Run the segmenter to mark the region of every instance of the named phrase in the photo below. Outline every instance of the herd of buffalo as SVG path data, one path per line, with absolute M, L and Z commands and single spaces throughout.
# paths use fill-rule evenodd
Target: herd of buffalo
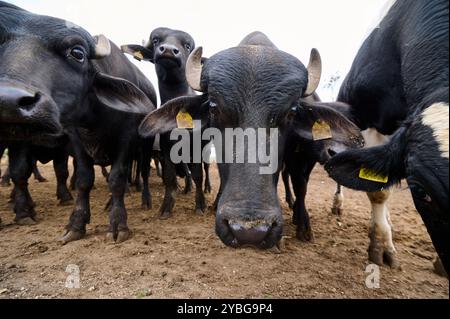
M 11 194 L 17 223 L 22 226 L 36 223 L 35 205 L 28 189 L 28 181 L 32 174 L 42 180 L 35 162 L 47 163 L 52 161 L 57 179 L 57 196 L 62 204 L 75 203 L 61 242 L 65 244 L 82 239 L 90 222 L 90 195 L 94 182 L 94 164 L 102 167 L 110 188 L 108 240 L 119 243 L 130 238 L 124 197 L 129 187 L 134 186 L 142 193 L 142 208 L 152 209 L 152 201 L 149 180 L 152 159 L 163 179 L 165 193 L 160 212 L 163 219 L 170 218 L 175 205 L 179 177 L 184 178 L 186 193 L 195 187 L 195 212 L 201 214 L 206 212 L 205 193 L 211 192 L 208 163 L 185 162 L 175 163 L 170 156 L 175 142 L 169 136 L 177 127 L 180 112 L 202 122 L 201 130 L 213 128 L 223 132 L 228 128 L 278 128 L 278 165 L 276 174 L 260 174 L 260 163 L 218 163 L 220 188 L 213 206 L 216 214 L 216 233 L 227 246 L 236 247 L 249 245 L 267 249 L 278 245 L 282 238 L 284 221 L 277 189 L 280 174 L 286 186 L 286 199 L 293 210 L 293 218 L 299 241 L 311 241 L 313 236 L 305 201 L 309 177 L 316 163 L 320 163 L 338 184 L 333 210 L 337 215 L 342 213 L 344 197 L 341 186 L 367 192 L 372 208 L 370 231 L 369 259 L 376 264 L 398 265 L 392 233 L 392 225 L 387 204 L 392 186 L 406 178 L 417 209 L 421 216 L 447 273 L 450 266 L 448 246 L 449 222 L 449 0 L 412 1 L 396 0 L 384 18 L 362 45 L 340 90 L 337 102 L 322 102 L 316 92 L 321 79 L 322 61 L 318 50 L 313 49 L 307 67 L 292 55 L 281 50 L 263 33 L 255 32 L 245 37 L 238 45 L 206 58 L 189 33 L 163 28 L 154 29 L 147 44 L 118 46 L 103 35 L 93 36 L 82 28 L 64 20 L 32 13 L 0 0 L 0 157 L 8 148 L 9 166 L 3 177 L 4 184 L 12 180 L 14 188 Z M 128 58 L 127 54 L 140 61 L 150 61 L 156 68 L 161 106 L 157 108 L 157 94 L 152 84 Z M 74 175 L 68 188 L 68 157 L 73 157 Z M 215 139 L 211 143 L 226 152 L 226 145 Z M 69 188 L 78 191 L 74 201 Z M 316 131 L 318 127 L 322 130 L 319 139 Z

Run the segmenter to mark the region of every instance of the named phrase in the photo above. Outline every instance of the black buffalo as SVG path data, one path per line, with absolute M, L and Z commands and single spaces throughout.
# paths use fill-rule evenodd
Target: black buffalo
M 136 129 L 146 114 L 155 109 L 156 94 L 152 85 L 137 68 L 132 65 L 119 49 L 104 36 L 93 37 L 85 30 L 69 22 L 55 18 L 34 14 L 0 1 L 0 90 L 1 94 L 0 113 L 0 137 L 5 140 L 12 138 L 30 142 L 52 141 L 66 133 L 70 138 L 78 168 L 77 186 L 78 194 L 65 236 L 61 239 L 63 243 L 79 239 L 86 233 L 86 226 L 90 221 L 89 197 L 94 181 L 94 164 L 112 165 L 109 181 L 112 198 L 109 234 L 112 239 L 118 242 L 128 239 L 129 234 L 124 199 L 128 169 L 133 148 L 142 144 Z M 143 165 L 144 182 L 148 181 L 150 165 Z M 150 196 L 147 182 L 144 201 Z M 149 163 L 150 150 L 144 154 Z
M 234 247 L 249 244 L 264 248 L 271 248 L 281 240 L 284 222 L 277 192 L 277 185 L 288 134 L 309 140 L 313 139 L 312 126 L 317 122 L 326 123 L 334 138 L 320 142 L 325 153 L 333 153 L 349 147 L 359 147 L 362 142 L 357 128 L 343 116 L 329 107 L 303 101 L 304 97 L 313 94 L 319 83 L 321 67 L 321 60 L 317 51 L 313 50 L 308 69 L 296 58 L 277 49 L 265 35 L 258 31 L 245 38 L 239 46 L 221 52 L 208 59 L 202 59 L 202 49 L 198 48 L 191 54 L 186 67 L 187 78 L 192 88 L 204 93 L 202 95 L 182 97 L 168 102 L 160 109 L 147 116 L 140 128 L 141 135 L 148 136 L 171 131 L 177 127 L 176 116 L 180 110 L 188 111 L 194 119 L 201 119 L 203 124 L 218 129 L 223 133 L 226 128 L 259 129 L 278 128 L 280 135 L 274 137 L 278 142 L 279 148 L 278 153 L 273 155 L 279 160 L 276 174 L 260 174 L 261 162 L 249 163 L 219 164 L 221 186 L 216 216 L 216 232 L 225 244 Z M 228 147 L 223 140 L 214 140 L 216 149 L 224 151 Z M 258 143 L 268 145 L 268 139 Z M 236 154 L 236 149 L 231 149 L 232 154 Z
M 351 104 L 351 118 L 361 129 L 381 135 L 393 135 L 384 145 L 364 150 L 345 152 L 334 157 L 327 166 L 330 175 L 339 182 L 351 188 L 371 192 L 369 196 L 374 206 L 373 212 L 375 223 L 371 229 L 370 258 L 377 263 L 382 263 L 384 258 L 391 262 L 395 256 L 387 208 L 383 206 L 389 196 L 389 187 L 404 178 L 408 181 L 417 209 L 421 215 L 447 271 L 449 270 L 448 239 L 449 228 L 448 147 L 449 59 L 449 4 L 448 0 L 415 1 L 397 0 L 385 18 L 365 42 L 359 52 L 339 94 L 339 100 Z M 371 143 L 375 146 L 381 143 Z
M 195 91 L 190 87 L 186 79 L 186 63 L 190 54 L 195 48 L 195 42 L 191 35 L 182 31 L 165 28 L 156 28 L 151 34 L 148 44 L 144 46 L 134 45 L 126 45 L 121 47 L 123 51 L 132 55 L 139 60 L 149 61 L 155 64 L 156 71 L 158 78 L 159 90 L 162 105 L 173 99 L 181 96 L 196 95 Z M 166 187 L 164 200 L 160 210 L 162 218 L 168 218 L 172 212 L 175 202 L 174 193 L 177 188 L 176 177 L 177 170 L 183 172 L 183 162 L 175 167 L 170 158 L 170 150 L 173 144 L 170 140 L 170 134 L 163 134 L 160 138 L 160 147 L 162 152 L 163 178 Z M 196 186 L 196 212 L 203 213 L 206 208 L 205 198 L 203 192 L 203 173 L 201 164 L 189 164 L 189 169 Z M 209 165 L 205 162 L 205 192 L 210 192 L 211 188 L 209 176 Z M 189 177 L 187 181 L 189 184 Z

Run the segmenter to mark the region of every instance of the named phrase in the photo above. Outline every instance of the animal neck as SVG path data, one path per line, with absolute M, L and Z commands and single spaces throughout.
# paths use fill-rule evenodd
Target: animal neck
M 157 70 L 158 75 L 159 93 L 160 93 L 161 103 L 163 104 L 170 100 L 181 96 L 192 95 L 194 94 L 194 91 L 192 90 L 187 82 L 187 81 L 183 71 L 181 76 L 179 70 L 176 73 L 172 70 L 167 71 L 161 68 L 164 72 L 158 72 Z

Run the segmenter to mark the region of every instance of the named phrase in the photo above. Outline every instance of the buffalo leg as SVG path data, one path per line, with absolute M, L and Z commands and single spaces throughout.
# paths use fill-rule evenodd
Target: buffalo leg
M 196 196 L 195 201 L 196 205 L 195 209 L 197 214 L 204 214 L 206 209 L 205 198 L 203 191 L 203 168 L 201 163 L 199 164 L 193 164 L 191 165 L 192 171 L 192 177 L 194 181 L 196 188 Z
M 101 169 L 101 171 L 103 176 L 106 180 L 108 183 L 109 176 L 109 172 L 108 174 L 107 168 L 102 166 Z
M 148 210 L 152 209 L 152 201 L 149 184 L 149 181 L 151 169 L 152 147 L 153 143 L 153 139 L 143 140 L 142 159 L 142 168 L 141 173 L 143 182 L 142 195 L 142 208 Z
M 76 190 L 76 185 L 77 167 L 77 162 L 75 158 L 73 160 L 73 172 L 72 176 L 70 180 L 70 186 L 69 186 L 72 191 Z
M 185 173 L 185 187 L 183 193 L 184 195 L 189 194 L 192 190 L 193 185 L 192 184 L 192 176 L 189 168 L 187 164 L 183 163 L 182 164 L 181 164 Z
M 177 188 L 177 181 L 176 168 L 170 158 L 170 144 L 165 135 L 161 135 L 161 146 L 163 159 L 162 162 L 163 167 L 162 168 L 163 181 L 165 188 L 165 192 L 164 199 L 162 205 L 160 209 L 161 219 L 166 219 L 170 217 L 172 213 L 175 203 L 175 195 Z
M 343 188 L 342 186 L 338 184 L 337 187 L 336 193 L 335 193 L 333 202 L 332 213 L 333 215 L 342 216 L 343 212 L 344 198 Z
M 128 159 L 124 159 L 126 152 L 123 152 L 122 156 L 115 160 L 112 166 L 109 179 L 109 186 L 112 196 L 112 207 L 109 215 L 110 223 L 108 234 L 108 239 L 117 243 L 125 242 L 129 237 L 129 231 L 127 223 L 127 214 L 124 200 L 128 178 Z
M 3 157 L 5 149 L 5 147 L 1 146 L 0 147 L 0 162 L 1 164 L 1 160 Z M 2 175 L 1 167 L 0 165 L 0 179 Z
M 161 168 L 162 166 L 160 160 L 156 157 L 152 160 L 154 160 L 154 162 L 156 170 L 157 176 L 161 178 L 162 176 Z
M 283 185 L 284 183 L 286 198 L 286 202 L 291 210 L 292 208 L 293 210 L 294 204 L 293 195 L 292 194 L 290 185 L 290 181 L 289 177 L 290 177 L 289 173 L 285 168 L 282 173 Z
M 396 255 L 396 250 L 394 246 L 392 232 L 392 223 L 390 219 L 390 214 L 387 205 L 388 200 L 391 194 L 391 190 L 386 190 L 374 193 L 368 193 L 372 208 L 372 217 L 369 232 L 370 243 L 369 248 L 369 260 L 378 265 L 386 264 L 393 268 L 398 268 L 399 266 Z
M 28 189 L 28 181 L 32 173 L 32 158 L 28 146 L 18 145 L 16 146 L 10 147 L 9 151 L 10 165 L 10 172 L 14 187 L 13 193 L 14 199 L 14 211 L 16 216 L 15 218 L 16 224 L 23 225 L 35 224 L 36 218 L 35 206 Z
M 76 187 L 78 191 L 74 209 L 70 217 L 69 223 L 66 227 L 67 233 L 61 238 L 61 242 L 64 244 L 81 239 L 86 234 L 86 225 L 90 223 L 91 214 L 90 211 L 90 193 L 94 184 L 95 176 L 93 160 L 86 154 L 79 141 L 73 141 L 73 144 L 77 166 Z
M 73 202 L 73 198 L 67 186 L 67 180 L 69 176 L 68 165 L 68 161 L 69 155 L 62 149 L 56 152 L 53 162 L 54 169 L 57 180 L 57 198 L 60 202 L 60 205 L 67 205 Z
M 134 179 L 133 183 L 135 187 L 136 192 L 142 192 L 143 185 L 141 180 L 142 172 L 143 161 L 142 154 L 139 154 L 138 160 L 136 162 L 136 166 Z
M 47 182 L 47 179 L 42 176 L 37 166 L 37 160 L 33 158 L 32 161 L 32 169 L 35 180 L 36 180 L 40 183 L 44 183 Z
M 1 183 L 0 181 L 2 187 L 9 187 L 10 185 L 11 177 L 10 170 L 10 166 L 9 164 L 4 174 L 1 179 Z
M 315 164 L 316 163 L 310 162 L 301 163 L 295 167 L 290 169 L 289 172 L 291 176 L 296 199 L 294 206 L 293 224 L 297 225 L 296 236 L 300 241 L 308 242 L 313 240 L 313 232 L 311 227 L 310 222 L 309 214 L 306 208 L 305 202 L 305 198 L 307 193 L 307 186 L 309 179 L 309 177 Z
M 204 191 L 207 195 L 208 194 L 212 193 L 212 190 L 210 176 L 210 164 L 206 163 L 204 163 L 203 166 L 204 166 L 205 178 L 205 184 Z

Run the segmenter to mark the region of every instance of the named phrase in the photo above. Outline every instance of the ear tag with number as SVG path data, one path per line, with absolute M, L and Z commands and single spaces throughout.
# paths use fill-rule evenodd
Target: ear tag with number
M 331 128 L 326 122 L 319 120 L 315 122 L 312 128 L 312 132 L 313 140 L 317 141 L 329 139 L 333 138 Z
M 135 51 L 133 56 L 134 56 L 135 59 L 139 61 L 142 61 L 144 58 L 143 54 L 139 51 Z
M 178 114 L 176 118 L 177 122 L 177 125 L 179 129 L 193 129 L 194 127 L 193 119 L 191 115 L 183 108 Z
M 362 167 L 359 174 L 359 178 L 370 181 L 387 184 L 389 180 L 388 176 L 384 176 L 384 175 L 377 172 L 371 169 L 366 168 Z

